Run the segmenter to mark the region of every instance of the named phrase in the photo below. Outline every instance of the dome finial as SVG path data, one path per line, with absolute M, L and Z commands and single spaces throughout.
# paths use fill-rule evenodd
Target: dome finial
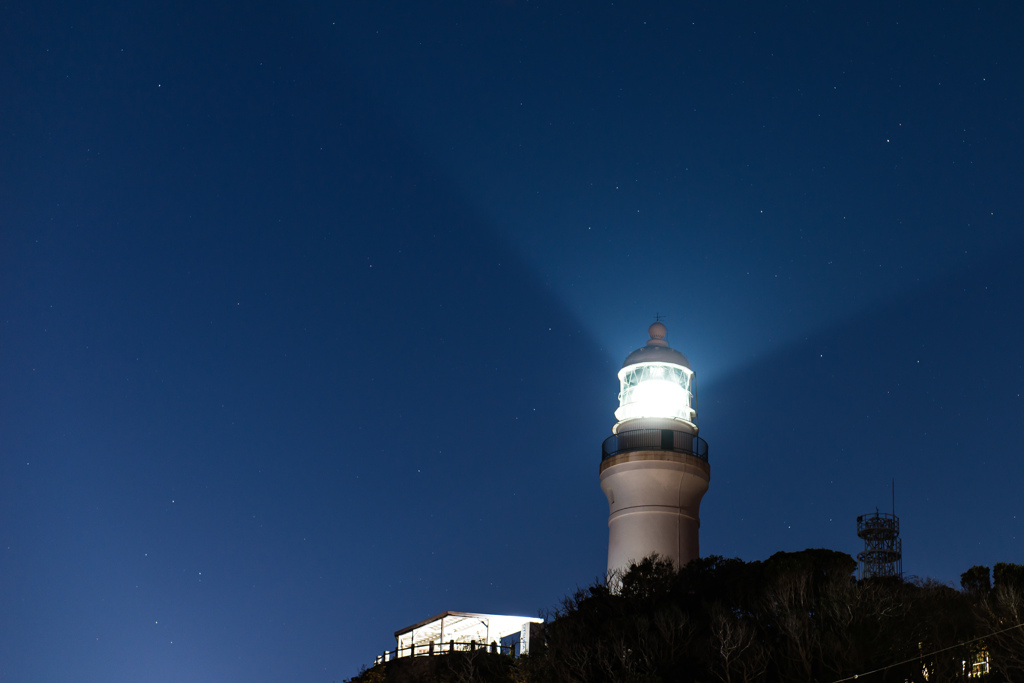
M 661 321 L 664 316 L 656 314 L 656 321 L 649 327 L 648 331 L 650 338 L 646 346 L 660 346 L 667 347 L 668 343 L 664 339 L 667 333 L 667 330 L 665 326 Z

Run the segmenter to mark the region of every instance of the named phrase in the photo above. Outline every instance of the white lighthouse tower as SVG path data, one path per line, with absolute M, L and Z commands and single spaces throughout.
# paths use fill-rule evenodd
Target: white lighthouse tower
M 608 567 L 609 577 L 654 553 L 681 566 L 699 556 L 699 505 L 709 485 L 710 469 L 707 458 L 707 443 L 698 436 L 696 397 L 693 372 L 686 357 L 665 342 L 666 328 L 661 322 L 656 322 L 649 327 L 649 338 L 645 346 L 628 355 L 618 375 L 620 382 L 619 404 L 612 436 L 604 441 L 599 480 L 610 505 Z

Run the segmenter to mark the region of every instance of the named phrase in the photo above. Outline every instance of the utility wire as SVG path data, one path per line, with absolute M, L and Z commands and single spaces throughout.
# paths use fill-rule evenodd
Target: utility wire
M 925 654 L 919 655 L 913 658 L 863 673 L 840 679 L 836 679 L 833 683 L 843 683 L 857 679 L 920 660 L 926 657 L 930 657 L 936 654 L 987 638 L 1024 626 L 1024 622 L 989 634 L 965 641 Z

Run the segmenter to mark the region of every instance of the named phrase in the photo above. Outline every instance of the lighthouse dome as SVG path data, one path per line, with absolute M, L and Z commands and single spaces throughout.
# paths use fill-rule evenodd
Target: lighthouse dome
M 690 369 L 689 361 L 683 353 L 671 348 L 665 340 L 666 326 L 660 322 L 655 322 L 650 326 L 648 331 L 650 337 L 645 346 L 634 351 L 627 356 L 622 366 L 623 368 L 640 363 L 653 362 L 674 364 Z

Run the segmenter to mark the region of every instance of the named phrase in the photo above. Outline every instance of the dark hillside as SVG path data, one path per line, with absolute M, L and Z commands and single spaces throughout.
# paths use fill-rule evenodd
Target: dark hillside
M 824 683 L 853 680 L 881 683 L 973 681 L 992 683 L 1024 680 L 1024 566 L 999 563 L 990 580 L 988 567 L 972 567 L 962 576 L 962 591 L 930 580 L 854 579 L 855 561 L 844 553 L 821 549 L 777 553 L 764 561 L 747 562 L 713 556 L 692 561 L 681 570 L 653 557 L 642 561 L 622 577 L 617 591 L 598 583 L 564 598 L 529 656 L 518 659 L 479 652 L 400 660 L 362 672 L 352 683 L 458 682 L 675 683 L 718 681 L 725 683 Z

